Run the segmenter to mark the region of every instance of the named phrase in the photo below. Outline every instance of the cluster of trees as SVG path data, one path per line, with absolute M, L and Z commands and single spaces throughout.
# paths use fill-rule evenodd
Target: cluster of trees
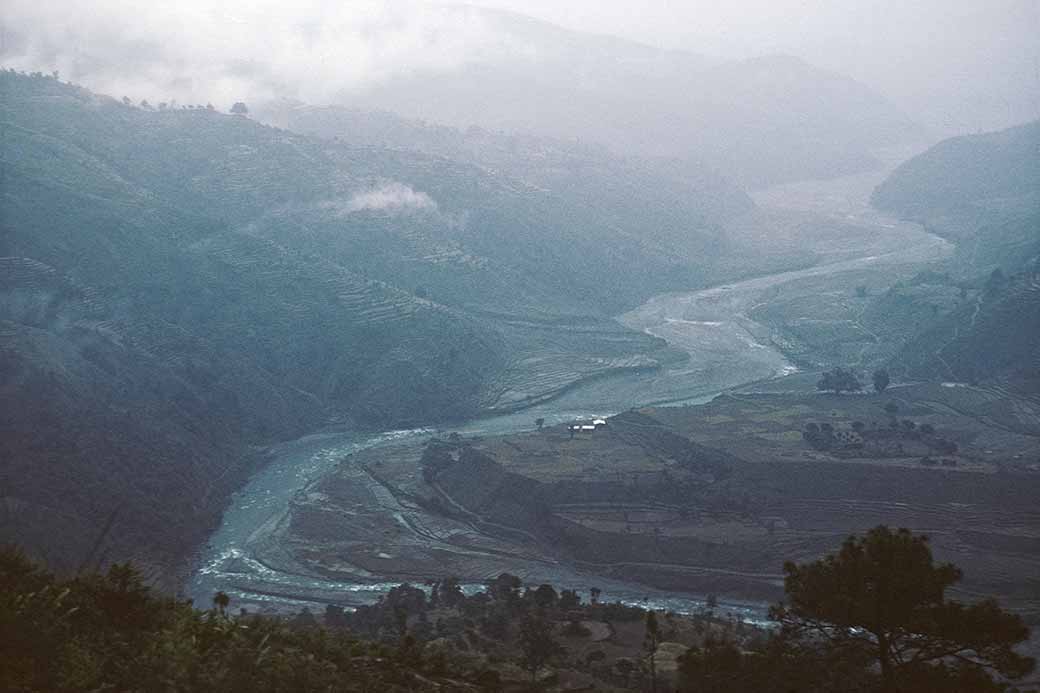
M 829 450 L 839 444 L 845 446 L 847 443 L 841 443 L 834 427 L 831 423 L 825 422 L 818 424 L 814 422 L 809 422 L 805 426 L 802 432 L 803 439 L 816 449 L 821 450 Z M 861 441 L 858 447 L 862 447 Z
M 564 633 L 581 632 L 582 601 L 578 594 L 570 589 L 559 592 L 549 584 L 526 588 L 520 577 L 507 573 L 503 573 L 486 583 L 484 591 L 466 596 L 457 578 L 450 577 L 430 583 L 425 590 L 406 584 L 394 588 L 374 605 L 360 607 L 352 614 L 337 614 L 330 620 L 334 607 L 326 613 L 325 623 L 336 622 L 363 636 L 389 644 L 401 642 L 411 649 L 416 643 L 436 640 L 450 642 L 456 652 L 482 651 L 494 655 L 501 661 L 511 661 L 527 672 L 533 683 L 546 667 L 566 654 L 566 650 L 556 637 L 557 625 L 565 621 Z M 485 682 L 495 677 L 484 674 Z M 640 616 L 641 610 L 631 609 Z
M 58 70 L 54 70 L 49 73 L 45 73 L 41 71 L 32 71 L 30 72 L 20 71 L 13 68 L 3 68 L 2 71 L 13 74 L 19 74 L 23 76 L 27 76 L 34 79 L 52 79 L 56 81 L 60 81 L 60 73 Z
M 840 394 L 843 392 L 855 392 L 863 389 L 863 385 L 855 374 L 851 371 L 838 367 L 831 371 L 825 372 L 817 384 L 817 389 L 823 391 L 832 391 L 836 394 Z
M 483 592 L 467 596 L 454 577 L 431 583 L 426 590 L 402 584 L 372 606 L 350 613 L 328 606 L 322 624 L 306 610 L 291 620 L 229 613 L 230 597 L 218 592 L 209 611 L 153 593 L 130 565 L 115 565 L 106 573 L 60 579 L 40 569 L 15 549 L 3 549 L 0 560 L 0 689 L 14 691 L 147 690 L 320 691 L 498 691 L 505 686 L 498 670 L 507 663 L 521 666 L 537 690 L 540 672 L 555 664 L 600 673 L 618 672 L 623 686 L 658 691 L 660 645 L 674 635 L 674 614 L 664 614 L 671 627 L 662 628 L 659 613 L 615 604 L 583 603 L 576 593 L 546 585 L 526 588 L 518 577 L 505 573 L 488 582 Z M 1003 693 L 1015 690 L 1007 682 L 1030 674 L 1036 663 L 1013 649 L 1030 636 L 1022 620 L 988 599 L 968 604 L 946 598 L 946 591 L 962 577 L 952 564 L 934 562 L 926 537 L 879 525 L 862 537 L 850 536 L 836 553 L 809 563 L 784 565 L 786 599 L 769 613 L 779 627 L 740 639 L 740 629 L 728 633 L 713 629 L 678 660 L 680 691 L 740 693 L 835 692 Z M 643 620 L 645 635 L 632 657 L 606 663 L 603 651 L 570 662 L 558 638 L 588 635 L 582 619 L 619 623 Z
M 1030 674 L 1036 662 L 1013 649 L 1030 637 L 1021 617 L 1004 611 L 990 598 L 970 605 L 946 598 L 946 591 L 961 578 L 961 571 L 950 563 L 935 563 L 926 537 L 879 525 L 862 537 L 850 536 L 837 553 L 807 564 L 784 564 L 786 601 L 771 609 L 771 618 L 780 625 L 775 635 L 751 651 L 734 643 L 708 639 L 701 647 L 693 648 L 680 660 L 682 691 L 712 692 L 771 691 L 862 691 L 934 693 L 984 693 L 1016 690 L 1006 682 Z
M 159 595 L 147 587 L 134 567 L 116 564 L 108 572 L 61 579 L 40 569 L 14 548 L 0 549 L 0 690 L 15 692 L 130 691 L 416 691 L 442 686 L 446 690 L 484 690 L 477 683 L 482 671 L 447 669 L 442 659 L 425 655 L 421 649 L 399 647 L 360 638 L 345 631 L 333 632 L 301 618 L 292 621 L 251 615 L 229 616 L 227 595 L 218 594 L 211 610 L 194 609 L 190 603 Z
M 154 106 L 146 99 L 142 99 L 137 105 L 140 109 L 151 111 L 157 110 L 162 111 L 171 110 L 175 110 L 179 107 L 175 99 L 168 102 L 160 102 Z M 179 108 L 183 110 L 205 110 L 215 113 L 216 109 L 211 102 L 204 105 L 200 104 L 192 104 L 180 105 Z M 244 116 L 248 114 L 249 110 L 247 106 L 244 102 L 235 102 L 229 110 L 229 113 Z M 123 96 L 121 100 L 124 106 L 133 107 L 135 103 L 127 96 Z
M 899 455 L 905 453 L 902 442 L 915 441 L 927 447 L 930 452 L 942 455 L 955 455 L 959 449 L 957 443 L 941 436 L 933 425 L 926 423 L 920 424 L 908 418 L 899 419 L 896 415 L 899 409 L 897 404 L 890 402 L 885 405 L 885 410 L 889 415 L 887 427 L 874 420 L 872 428 L 860 420 L 852 421 L 848 429 L 839 429 L 829 422 L 807 422 L 802 431 L 802 438 L 817 450 L 825 451 L 835 449 L 861 449 L 867 447 L 880 448 L 881 453 L 894 452 Z M 955 460 L 945 466 L 955 466 Z

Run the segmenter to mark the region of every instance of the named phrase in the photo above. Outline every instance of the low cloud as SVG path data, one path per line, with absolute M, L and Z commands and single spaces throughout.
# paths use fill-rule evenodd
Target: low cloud
M 351 197 L 346 206 L 346 212 L 375 211 L 402 212 L 407 211 L 436 210 L 438 205 L 430 196 L 423 192 L 415 190 L 409 186 L 398 182 L 388 182 L 376 188 L 357 193 Z
M 22 70 L 60 70 L 62 77 L 111 95 L 195 103 L 210 101 L 225 108 L 238 99 L 298 98 L 311 103 L 329 103 L 341 92 L 370 87 L 400 75 L 452 69 L 467 62 L 491 59 L 511 48 L 480 14 L 461 6 L 442 7 L 415 0 L 354 0 L 335 2 L 305 0 L 289 3 L 272 0 L 181 0 L 177 2 L 142 3 L 135 0 L 47 0 L 6 0 L 0 4 L 0 64 Z

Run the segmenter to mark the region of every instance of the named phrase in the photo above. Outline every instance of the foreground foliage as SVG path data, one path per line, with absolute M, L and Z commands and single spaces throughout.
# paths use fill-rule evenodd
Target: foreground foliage
M 350 612 L 331 604 L 320 619 L 306 610 L 291 619 L 250 615 L 229 616 L 230 597 L 218 592 L 209 611 L 153 593 L 129 564 L 115 565 L 108 572 L 61 579 L 41 570 L 16 549 L 0 549 L 0 689 L 7 691 L 504 691 L 576 689 L 779 693 L 892 692 L 1011 693 L 1007 682 L 1032 672 L 1034 661 L 1013 651 L 1030 633 L 1021 620 L 989 600 L 968 605 L 946 599 L 944 591 L 961 577 L 955 565 L 934 563 L 926 538 L 880 526 L 861 537 L 849 537 L 838 553 L 805 565 L 785 564 L 787 601 L 770 612 L 780 628 L 767 630 L 716 616 L 714 603 L 699 614 L 685 616 L 602 602 L 596 587 L 587 605 L 575 591 L 525 586 L 518 577 L 504 573 L 486 584 L 484 591 L 467 595 L 455 577 L 431 583 L 426 589 L 400 584 L 374 604 Z
M 155 595 L 143 584 L 139 574 L 129 565 L 115 565 L 104 575 L 90 575 L 62 581 L 38 569 L 19 552 L 7 548 L 0 555 L 0 689 L 7 691 L 74 691 L 97 690 L 140 691 L 399 691 L 436 688 L 462 691 L 479 689 L 461 678 L 468 672 L 456 672 L 460 680 L 449 678 L 412 650 L 363 641 L 350 635 L 259 616 L 230 618 L 220 609 L 200 612 L 189 603 Z
M 681 690 L 702 693 L 817 691 L 838 692 L 870 691 L 928 693 L 996 693 L 1016 690 L 1005 681 L 1020 678 L 1033 671 L 1035 662 L 1012 649 L 1029 638 L 1029 630 L 1018 616 L 1004 611 L 992 599 L 969 605 L 946 599 L 944 592 L 962 576 L 953 564 L 935 564 L 926 537 L 878 525 L 863 537 L 849 536 L 838 553 L 808 564 L 785 564 L 787 602 L 773 607 L 770 617 L 781 626 L 768 640 L 750 648 L 731 641 L 710 639 L 680 658 Z
M 907 687 L 907 681 L 926 681 L 929 674 L 943 668 L 942 677 L 952 674 L 981 682 L 990 670 L 1005 677 L 1019 678 L 1033 670 L 1034 660 L 1014 653 L 1013 647 L 1029 638 L 1029 631 L 1020 617 L 1004 611 L 991 599 L 968 605 L 945 598 L 945 591 L 961 578 L 961 571 L 950 563 L 935 564 L 925 536 L 915 536 L 905 529 L 894 531 L 879 525 L 862 538 L 854 536 L 845 541 L 839 553 L 806 565 L 785 564 L 785 588 L 790 604 L 774 608 L 772 616 L 781 623 L 786 635 L 819 637 L 831 648 L 860 650 L 879 663 L 884 691 L 915 690 Z

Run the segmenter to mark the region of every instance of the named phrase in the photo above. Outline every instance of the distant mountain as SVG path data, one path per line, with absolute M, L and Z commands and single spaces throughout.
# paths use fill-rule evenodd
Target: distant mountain
M 520 15 L 471 7 L 456 7 L 460 21 L 478 21 L 498 38 L 497 50 L 478 55 L 452 71 L 419 71 L 387 81 L 362 92 L 342 93 L 343 105 L 393 111 L 402 115 L 466 128 L 471 125 L 600 143 L 617 152 L 648 157 L 667 157 L 713 167 L 751 186 L 814 177 L 836 176 L 873 166 L 870 150 L 920 136 L 920 130 L 880 95 L 849 78 L 812 67 L 797 58 L 778 56 L 735 62 L 713 62 L 695 54 L 661 50 L 622 40 L 573 32 Z
M 893 366 L 915 377 L 989 383 L 1036 395 L 1040 391 L 1040 170 L 1040 121 L 994 133 L 948 139 L 899 166 L 875 191 L 871 202 L 880 209 L 923 224 L 931 231 L 958 244 L 951 270 L 961 285 L 961 299 L 953 310 L 931 321 L 924 332 L 909 342 L 893 360 Z
M 1029 264 L 1040 252 L 1040 121 L 998 132 L 947 139 L 901 165 L 873 193 L 872 204 L 884 210 L 921 223 L 930 230 L 957 243 L 962 274 L 987 273 L 996 267 L 1013 272 Z
M 646 244 L 654 244 L 665 253 L 694 252 L 682 259 L 709 274 L 725 250 L 727 240 L 719 231 L 726 221 L 755 209 L 753 202 L 743 190 L 710 170 L 683 165 L 674 160 L 648 160 L 614 155 L 605 146 L 524 134 L 496 132 L 473 126 L 461 129 L 402 118 L 393 113 L 332 106 L 318 107 L 285 100 L 266 104 L 255 110 L 257 118 L 296 132 L 333 139 L 350 145 L 415 151 L 470 164 L 493 176 L 514 179 L 529 189 L 582 206 L 586 215 L 595 215 L 604 232 L 640 238 Z

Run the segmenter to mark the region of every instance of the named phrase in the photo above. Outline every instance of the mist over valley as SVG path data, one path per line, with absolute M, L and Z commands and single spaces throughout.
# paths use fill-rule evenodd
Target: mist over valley
M 1011 691 L 1034 688 L 1040 603 L 1040 83 L 1028 34 L 1040 17 L 1028 1 L 873 9 L 854 2 L 645 8 L 491 2 L 484 6 L 416 2 L 188 4 L 142 8 L 98 0 L 81 19 L 68 7 L 13 2 L 0 13 L 0 626 L 11 647 L 0 653 L 0 682 L 14 690 L 143 690 L 162 681 L 171 690 L 713 690 Z

